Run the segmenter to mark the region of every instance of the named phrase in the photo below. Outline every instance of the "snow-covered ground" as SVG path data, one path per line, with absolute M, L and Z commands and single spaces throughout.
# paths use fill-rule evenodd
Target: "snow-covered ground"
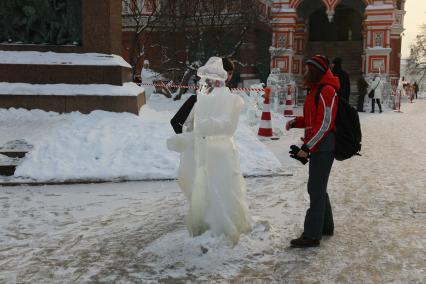
M 215 283 L 327 283 L 426 283 L 426 152 L 422 150 L 426 135 L 426 101 L 419 100 L 402 106 L 403 114 L 387 110 L 381 114 L 362 113 L 363 143 L 362 156 L 334 164 L 330 178 L 329 189 L 335 220 L 335 236 L 322 240 L 320 248 L 304 249 L 292 249 L 288 247 L 289 241 L 301 233 L 304 214 L 308 204 L 306 189 L 307 167 L 289 160 L 287 152 L 289 145 L 298 141 L 302 131 L 287 132 L 280 140 L 264 142 L 294 176 L 246 178 L 250 211 L 254 218 L 253 232 L 241 238 L 234 248 L 226 239 L 210 237 L 208 233 L 196 238 L 189 238 L 183 221 L 188 206 L 175 181 L 163 182 L 141 182 L 29 187 L 0 187 L 0 283 L 198 283 L 204 281 Z M 119 139 L 121 124 L 117 124 L 109 136 L 98 138 L 91 137 L 97 141 Z M 68 147 L 67 141 L 63 138 L 56 147 Z M 158 112 L 160 107 L 168 108 L 163 103 L 150 110 Z M 102 117 L 103 113 L 95 113 L 93 120 Z

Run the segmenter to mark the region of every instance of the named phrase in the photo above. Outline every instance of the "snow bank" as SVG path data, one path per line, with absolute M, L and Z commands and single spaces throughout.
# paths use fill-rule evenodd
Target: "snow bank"
M 10 140 L 23 139 L 34 146 L 32 150 L 25 158 L 22 164 L 17 167 L 15 177 L 31 179 L 38 181 L 57 181 L 74 179 L 125 180 L 158 179 L 169 179 L 176 178 L 179 161 L 179 155 L 168 150 L 165 142 L 173 133 L 169 122 L 176 110 L 184 100 L 177 102 L 165 98 L 160 95 L 155 95 L 152 101 L 141 109 L 141 115 L 137 116 L 127 113 L 114 113 L 102 111 L 95 111 L 87 115 L 76 112 L 64 114 L 34 110 L 30 111 L 21 109 L 0 109 L 1 132 L 0 143 L 4 144 Z M 240 151 L 240 159 L 242 172 L 246 175 L 260 175 L 269 174 L 280 170 L 282 166 L 276 157 L 257 138 L 254 132 L 243 121 L 240 122 L 236 135 L 236 141 Z

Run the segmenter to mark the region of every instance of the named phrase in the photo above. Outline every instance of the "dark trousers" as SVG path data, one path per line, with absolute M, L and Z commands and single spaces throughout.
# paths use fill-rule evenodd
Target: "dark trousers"
M 365 94 L 361 94 L 358 96 L 357 111 L 362 112 L 363 112 Z
M 319 152 L 312 153 L 309 163 L 309 168 L 308 191 L 310 198 L 310 206 L 306 213 L 304 225 L 304 231 L 303 236 L 310 239 L 321 240 L 323 231 L 333 232 L 334 226 L 332 211 L 329 198 L 327 191 L 327 187 L 329 176 L 334 159 L 334 153 L 329 151 Z
M 373 97 L 372 102 L 372 108 L 371 112 L 373 112 L 374 114 L 375 110 L 375 102 L 377 102 L 379 109 L 380 112 L 382 112 L 382 108 L 381 106 L 380 99 L 374 99 Z

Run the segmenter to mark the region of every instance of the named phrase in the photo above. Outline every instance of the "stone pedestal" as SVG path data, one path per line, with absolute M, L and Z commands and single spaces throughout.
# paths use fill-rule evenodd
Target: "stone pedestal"
M 0 43 L 0 82 L 7 82 L 0 89 L 0 107 L 23 107 L 29 109 L 39 108 L 48 111 L 56 111 L 60 112 L 79 111 L 85 113 L 98 109 L 117 112 L 129 112 L 138 114 L 140 108 L 145 101 L 143 89 L 137 94 L 133 91 L 127 95 L 115 96 L 111 89 L 111 93 L 100 94 L 96 91 L 97 85 L 108 92 L 104 85 L 121 86 L 132 79 L 132 73 L 131 66 L 120 57 L 122 42 L 121 14 L 122 0 L 81 0 L 81 26 L 77 25 L 76 29 L 81 28 L 81 35 L 79 41 L 71 44 L 60 45 L 44 44 L 20 44 L 11 38 L 8 42 Z M 90 84 L 93 94 L 82 94 L 69 92 L 65 96 L 62 92 L 51 94 L 49 89 L 56 89 L 57 84 L 64 84 L 62 88 L 71 89 L 78 89 Z M 15 92 L 9 92 L 15 88 L 20 89 L 22 83 L 33 84 L 35 90 L 42 90 L 49 93 L 35 93 L 19 94 Z M 34 5 L 29 0 L 27 5 Z M 121 93 L 127 89 L 123 87 Z
M 129 112 L 137 115 L 140 109 L 145 103 L 145 99 L 144 95 L 115 96 L 89 95 L 71 95 L 73 96 L 57 95 L 16 95 L 0 95 L 0 108 L 11 108 L 42 109 L 48 111 L 52 111 L 60 113 L 64 113 L 78 111 L 84 114 L 87 114 L 94 110 L 104 110 L 114 112 Z
M 43 52 L 48 51 L 63 53 L 90 53 L 121 54 L 122 46 L 122 27 L 121 22 L 122 0 L 76 0 L 81 2 L 81 41 L 76 45 L 68 45 L 20 44 L 14 44 L 13 42 L 9 44 L 0 43 L 0 50 L 15 51 L 39 51 Z

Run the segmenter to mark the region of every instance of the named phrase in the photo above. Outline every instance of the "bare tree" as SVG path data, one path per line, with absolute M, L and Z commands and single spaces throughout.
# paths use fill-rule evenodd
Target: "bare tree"
M 223 0 L 162 0 L 160 9 L 158 27 L 161 31 L 163 36 L 160 44 L 163 49 L 162 60 L 162 73 L 167 73 L 182 85 L 188 85 L 189 80 L 195 76 L 197 68 L 211 56 L 230 57 L 237 56 L 241 46 L 247 41 L 247 34 L 259 20 L 258 0 L 235 1 Z M 175 98 L 178 99 L 187 90 L 183 87 Z
M 426 25 L 422 25 L 420 33 L 417 35 L 415 43 L 411 45 L 410 55 L 408 59 L 407 70 L 410 75 L 416 74 L 419 81 L 423 81 L 425 77 L 426 73 Z
M 261 16 L 257 0 L 130 0 L 121 0 L 129 12 L 130 24 L 134 32 L 133 43 L 129 51 L 130 55 L 130 63 L 136 73 L 144 58 L 148 48 L 156 48 L 161 64 L 156 66 L 155 71 L 160 73 L 181 85 L 188 85 L 190 80 L 195 77 L 198 67 L 211 56 L 230 57 L 239 62 L 240 66 L 244 66 L 248 64 L 239 60 L 239 52 L 242 45 L 248 42 L 248 35 L 260 20 Z M 179 99 L 187 89 L 183 87 L 175 98 Z M 149 1 L 150 9 L 146 9 L 147 1 Z M 155 43 L 152 38 L 155 32 Z
M 123 8 L 125 12 L 125 24 L 130 27 L 132 31 L 132 43 L 129 52 L 129 60 L 133 70 L 133 78 L 138 70 L 137 66 L 141 66 L 145 57 L 145 52 L 148 46 L 151 36 L 154 31 L 156 22 L 158 22 L 159 16 L 159 6 L 157 1 L 153 0 L 122 0 Z

